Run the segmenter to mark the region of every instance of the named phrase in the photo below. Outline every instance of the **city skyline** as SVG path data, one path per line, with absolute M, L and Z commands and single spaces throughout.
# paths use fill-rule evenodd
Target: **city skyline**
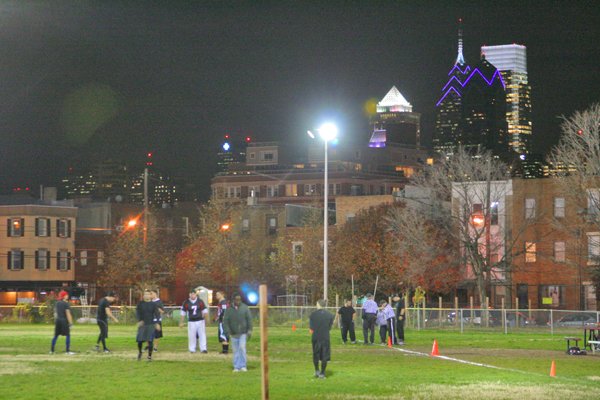
M 281 140 L 303 143 L 305 132 L 329 118 L 336 120 L 344 137 L 368 141 L 371 133 L 363 107 L 370 100 L 380 101 L 394 84 L 422 117 L 422 142 L 430 147 L 437 95 L 456 56 L 456 30 L 458 18 L 463 18 L 465 59 L 472 64 L 478 59 L 480 46 L 518 43 L 527 46 L 529 82 L 532 87 L 533 151 L 546 151 L 559 138 L 559 114 L 569 115 L 598 101 L 599 74 L 595 73 L 600 56 L 595 40 L 598 36 L 600 12 L 589 3 L 505 2 L 496 5 L 433 1 L 416 4 L 345 2 L 309 2 L 256 5 L 250 3 L 145 5 L 125 1 L 112 4 L 5 2 L 0 9 L 0 48 L 4 56 L 0 76 L 3 104 L 0 122 L 0 191 L 5 192 L 13 185 L 55 184 L 69 165 L 98 157 L 124 159 L 143 166 L 146 151 L 155 151 L 157 165 L 173 176 L 182 176 L 205 188 L 217 169 L 216 152 L 225 133 L 253 136 L 253 140 Z

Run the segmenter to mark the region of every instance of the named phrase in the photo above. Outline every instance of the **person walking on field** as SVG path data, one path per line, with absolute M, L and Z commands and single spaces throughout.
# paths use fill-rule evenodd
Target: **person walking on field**
M 154 334 L 157 329 L 160 329 L 160 325 L 154 321 L 160 315 L 158 307 L 156 303 L 152 301 L 152 296 L 150 290 L 144 290 L 143 299 L 137 306 L 136 311 L 136 315 L 138 322 L 138 329 L 136 339 L 138 346 L 138 355 L 137 360 L 140 361 L 142 357 L 142 347 L 144 342 L 147 342 L 148 356 L 148 361 L 152 360 Z
M 201 352 L 202 353 L 207 353 L 206 325 L 208 321 L 208 309 L 205 304 L 197 295 L 196 291 L 191 290 L 188 299 L 183 302 L 181 309 L 181 315 L 179 327 L 184 327 L 184 319 L 187 315 L 188 323 L 188 348 L 190 353 L 196 353 L 197 342 Z
M 387 322 L 382 306 L 383 308 L 383 300 L 380 304 L 380 308 L 377 312 L 376 319 L 376 324 L 379 328 L 380 343 L 383 344 L 387 343 L 386 342 L 387 332 Z
M 252 332 L 252 319 L 248 306 L 242 302 L 240 294 L 236 294 L 233 298 L 233 305 L 226 310 L 223 319 L 223 328 L 225 336 L 229 337 L 233 348 L 233 372 L 247 372 L 246 342 L 250 339 Z
M 347 343 L 348 333 L 349 333 L 351 343 L 354 344 L 356 343 L 355 329 L 354 324 L 354 319 L 356 312 L 352 305 L 351 300 L 346 300 L 344 305 L 338 311 L 338 316 L 340 317 L 341 327 L 341 334 L 344 345 Z
M 377 303 L 373 300 L 373 296 L 371 293 L 367 293 L 367 299 L 363 304 L 362 309 L 363 329 L 364 343 L 365 345 L 369 344 L 374 344 L 375 329 L 375 325 L 377 316 L 378 308 Z
M 73 324 L 73 320 L 71 312 L 70 305 L 67 300 L 69 296 L 68 292 L 63 290 L 58 294 L 57 301 L 55 305 L 54 315 L 55 319 L 55 327 L 54 336 L 51 343 L 51 349 L 50 354 L 54 354 L 55 350 L 55 347 L 58 337 L 62 335 L 66 337 L 66 354 L 73 355 L 76 353 L 70 351 L 70 328 Z
M 152 301 L 156 303 L 159 311 L 159 316 L 153 321 L 159 325 L 159 329 L 155 329 L 154 342 L 154 347 L 153 351 L 157 353 L 160 339 L 163 337 L 162 322 L 162 316 L 164 313 L 165 308 L 163 303 L 160 299 L 158 295 L 158 289 L 151 289 L 151 295 Z
M 103 353 L 110 353 L 110 351 L 106 345 L 106 340 L 108 337 L 108 318 L 110 318 L 116 323 L 118 323 L 118 319 L 113 315 L 110 308 L 111 304 L 115 301 L 116 297 L 115 293 L 112 291 L 108 291 L 106 296 L 101 299 L 98 304 L 97 313 L 96 317 L 98 326 L 100 331 L 97 341 L 97 343 L 95 347 L 96 351 L 100 351 L 99 343 L 102 343 Z
M 222 354 L 228 354 L 229 346 L 229 338 L 225 334 L 223 328 L 223 321 L 224 315 L 229 305 L 228 301 L 226 300 L 225 295 L 221 290 L 216 293 L 216 297 L 218 301 L 217 315 L 214 322 L 218 322 L 218 339 L 222 346 Z
M 334 316 L 328 311 L 324 309 L 326 304 L 324 298 L 317 301 L 317 310 L 312 313 L 309 318 L 309 324 L 312 335 L 313 362 L 315 370 L 315 378 L 325 379 L 326 375 L 325 375 L 327 364 L 331 360 L 330 330 L 333 324 Z M 321 363 L 321 367 L 319 370 L 319 361 Z
M 395 303 L 396 327 L 397 340 L 397 344 L 404 345 L 404 324 L 405 320 L 406 312 L 405 302 L 403 297 L 399 295 L 396 295 L 392 298 Z

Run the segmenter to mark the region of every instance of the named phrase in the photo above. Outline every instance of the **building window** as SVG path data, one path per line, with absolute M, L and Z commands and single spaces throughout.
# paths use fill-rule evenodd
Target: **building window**
M 279 195 L 279 186 L 277 185 L 270 185 L 268 186 L 267 187 L 267 197 L 278 197 Z
M 303 250 L 303 242 L 299 241 L 295 242 L 292 242 L 292 251 L 293 261 L 294 265 L 298 265 L 301 263 Z
M 35 268 L 39 270 L 46 270 L 49 268 L 50 262 L 50 252 L 46 249 L 38 249 L 35 253 Z
M 528 219 L 532 219 L 536 217 L 536 203 L 535 198 L 526 198 L 525 201 L 525 218 Z
M 329 194 L 333 195 L 337 195 L 341 194 L 341 184 L 337 183 L 338 184 L 328 184 L 328 186 Z
M 11 270 L 23 270 L 24 266 L 24 252 L 19 249 L 12 249 L 7 253 L 8 263 L 8 269 Z
M 260 153 L 261 161 L 273 161 L 274 159 L 274 153 L 272 152 L 262 152 Z
M 57 252 L 57 269 L 61 271 L 66 271 L 70 269 L 70 254 L 67 250 L 62 250 Z
M 557 262 L 561 262 L 561 263 L 566 261 L 566 255 L 565 253 L 566 249 L 566 245 L 564 241 L 557 241 L 559 242 L 554 242 L 554 261 Z
M 58 219 L 57 222 L 57 236 L 59 237 L 66 238 L 71 237 L 71 221 L 67 219 Z
M 541 286 L 539 287 L 542 306 L 547 308 L 549 307 L 553 308 L 557 308 L 564 305 L 564 298 L 565 300 L 564 291 L 565 287 L 556 285 L 549 286 Z
M 307 196 L 314 196 L 318 195 L 317 190 L 317 185 L 315 184 L 305 184 L 304 187 L 304 194 Z
M 41 237 L 45 237 L 50 236 L 50 219 L 48 218 L 36 218 L 35 221 L 35 235 Z
M 260 191 L 260 190 L 259 186 L 248 186 L 248 196 L 251 197 L 259 197 Z
M 249 159 L 254 160 L 255 158 L 256 153 L 252 152 L 250 153 L 249 154 Z
M 227 187 L 225 190 L 225 197 L 228 198 L 240 198 L 241 196 L 241 187 L 237 186 L 238 187 Z
M 297 189 L 297 184 L 286 184 L 286 196 L 289 197 L 294 197 L 298 196 Z
M 242 220 L 242 224 L 241 231 L 244 232 L 249 232 L 250 230 L 250 222 L 249 218 L 243 218 Z
M 88 258 L 87 251 L 88 250 L 81 250 L 80 253 L 79 261 L 80 261 L 79 265 L 82 266 L 87 266 L 88 261 L 87 256 Z
M 491 203 L 490 212 L 490 222 L 491 226 L 498 225 L 499 217 L 499 213 L 498 209 L 499 207 L 499 203 L 497 202 L 493 202 Z
M 104 265 L 104 252 L 102 251 L 98 251 L 97 254 L 97 265 Z
M 24 218 L 10 218 L 8 219 L 7 220 L 7 236 L 10 237 L 20 237 L 24 236 Z
M 354 221 L 355 217 L 355 213 L 347 213 L 346 216 L 346 222 L 348 223 L 352 223 Z
M 600 204 L 600 190 L 598 189 L 588 189 L 588 202 L 587 207 L 588 211 L 588 215 L 597 215 L 599 214 Z
M 588 264 L 600 264 L 600 233 L 595 232 L 593 233 L 587 233 L 588 243 Z
M 554 217 L 557 218 L 564 218 L 565 216 L 565 198 L 556 197 L 555 199 L 554 197 Z
M 532 242 L 525 242 L 525 262 L 527 263 L 531 263 L 536 262 L 536 243 Z
M 267 216 L 267 226 L 268 234 L 273 235 L 277 233 L 277 217 L 273 216 Z

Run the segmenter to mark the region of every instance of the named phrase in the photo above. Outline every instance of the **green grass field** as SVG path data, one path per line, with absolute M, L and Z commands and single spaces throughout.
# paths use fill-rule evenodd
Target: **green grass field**
M 332 361 L 329 365 L 326 380 L 314 379 L 309 336 L 305 329 L 269 328 L 270 399 L 588 399 L 600 399 L 600 356 L 566 356 L 563 335 L 527 333 L 507 335 L 483 332 L 461 334 L 447 331 L 407 331 L 407 344 L 400 350 L 382 346 L 342 345 L 337 329 L 332 332 Z M 249 372 L 232 374 L 231 356 L 218 354 L 219 347 L 214 326 L 209 328 L 209 354 L 188 354 L 186 330 L 168 326 L 152 362 L 136 361 L 135 327 L 111 324 L 108 344 L 113 354 L 103 354 L 93 351 L 98 328 L 94 325 L 75 325 L 72 334 L 72 349 L 79 354 L 70 356 L 64 355 L 64 337 L 59 338 L 56 355 L 48 355 L 53 326 L 49 325 L 0 324 L 0 399 L 46 399 L 50 398 L 83 399 L 259 399 L 261 395 L 260 346 L 257 334 L 248 344 Z M 449 360 L 428 356 L 434 337 L 438 342 L 441 355 L 457 359 Z M 556 361 L 556 378 L 549 377 L 552 359 Z M 457 360 L 486 364 L 482 366 L 462 363 Z

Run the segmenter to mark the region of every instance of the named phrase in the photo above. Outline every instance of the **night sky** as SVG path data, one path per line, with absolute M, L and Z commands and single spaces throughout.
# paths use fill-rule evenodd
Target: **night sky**
M 131 165 L 142 167 L 146 151 L 155 151 L 155 167 L 175 176 L 181 176 L 206 189 L 216 168 L 216 153 L 224 133 L 250 135 L 256 140 L 283 140 L 301 143 L 308 139 L 305 132 L 327 119 L 336 120 L 344 137 L 368 139 L 369 133 L 363 107 L 367 99 L 381 99 L 394 84 L 423 116 L 424 142 L 431 142 L 435 105 L 457 53 L 457 19 L 462 16 L 466 63 L 476 63 L 480 46 L 515 43 L 527 45 L 529 78 L 532 89 L 534 150 L 544 152 L 557 142 L 560 116 L 600 101 L 600 7 L 597 1 L 365 1 L 359 2 L 317 1 L 275 2 L 193 1 L 69 1 L 35 2 L 0 0 L 0 193 L 16 185 L 54 185 L 70 165 L 79 168 L 99 159 L 128 160 Z

